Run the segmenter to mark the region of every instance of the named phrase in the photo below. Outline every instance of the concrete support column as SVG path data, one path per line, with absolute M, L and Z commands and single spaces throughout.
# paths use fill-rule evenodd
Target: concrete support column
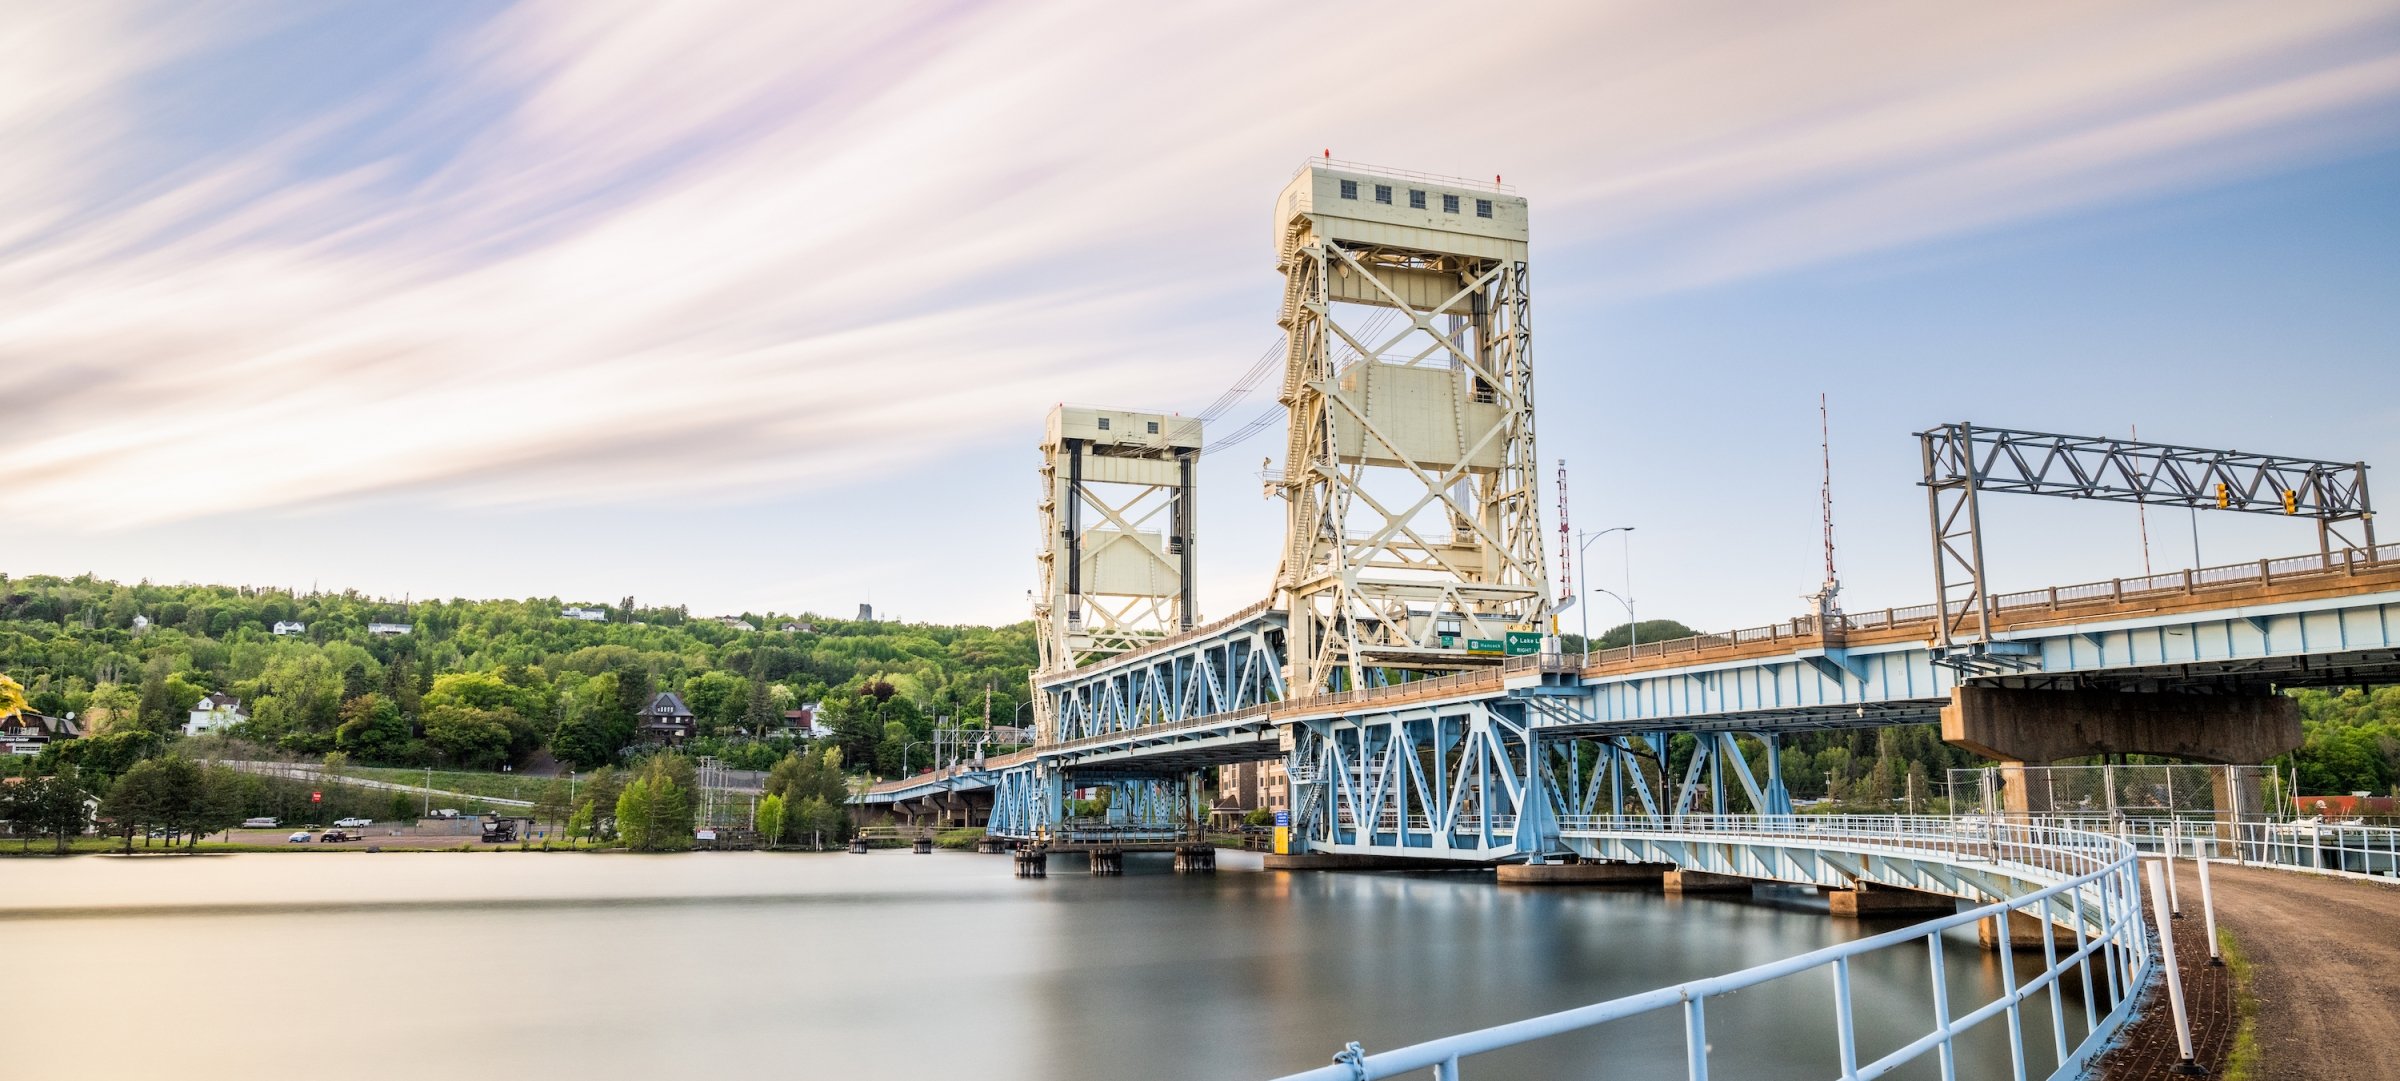
M 2008 949 L 2038 951 L 2043 948 L 2044 933 L 2041 918 L 2022 912 L 2007 913 L 2006 944 Z M 2003 934 L 1999 917 L 1990 917 L 1978 921 L 1978 942 L 1985 950 L 1997 952 L 2002 949 Z
M 1854 889 L 1825 888 L 1823 892 L 1828 901 L 1829 913 L 1834 916 L 1854 918 L 1866 916 L 1913 914 L 1945 914 L 1957 911 L 1957 900 L 1948 896 L 1905 889 L 1861 883 Z
M 1720 892 L 1748 892 L 1754 884 L 1753 880 L 1742 877 L 1687 870 L 1673 870 L 1664 872 L 1662 886 L 1669 894 Z
M 2001 762 L 2007 813 L 2038 814 L 2052 810 L 2047 776 L 2033 767 L 2064 759 L 2135 753 L 2212 763 L 2257 764 L 2300 745 L 2301 735 L 2296 701 L 2281 695 L 2210 694 L 2084 690 L 2030 690 L 1969 685 L 1956 688 L 1940 716 L 1944 740 Z M 2238 806 L 2256 814 L 2255 781 L 2247 794 L 2231 790 L 2220 793 L 2219 807 Z

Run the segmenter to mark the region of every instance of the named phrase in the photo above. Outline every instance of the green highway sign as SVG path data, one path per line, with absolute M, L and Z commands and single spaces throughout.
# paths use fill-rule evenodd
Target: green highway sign
M 1505 642 L 1499 640 L 1477 639 L 1469 638 L 1467 642 L 1467 650 L 1471 653 L 1504 653 L 1506 646 Z
M 1519 631 L 1507 631 L 1506 635 L 1505 654 L 1509 656 L 1533 655 L 1539 652 L 1542 636 L 1539 632 Z

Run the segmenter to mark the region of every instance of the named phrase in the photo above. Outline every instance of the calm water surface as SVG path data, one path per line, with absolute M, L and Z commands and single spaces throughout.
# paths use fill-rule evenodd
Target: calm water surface
M 1133 858 L 1124 878 L 1092 878 L 1063 856 L 1046 880 L 1016 880 L 1005 856 L 720 853 L 676 856 L 388 853 L 0 861 L 0 934 L 6 934 L 11 1026 L 0 1079 L 612 1079 L 695 1078 L 1250 1079 L 1321 1065 L 1348 1039 L 1378 1049 L 1734 970 L 1901 924 L 1831 920 L 1800 901 L 1681 899 L 1634 891 L 1500 889 L 1487 874 L 1267 873 L 1235 853 L 1217 876 L 1174 876 L 1162 857 Z M 1712 1066 L 1720 1077 L 1827 1076 L 1831 990 L 1827 975 L 1711 1003 Z M 1665 1014 L 1532 1050 L 1469 1060 L 1469 1078 L 1683 1077 L 1679 1019 Z M 1879 1055 L 1930 1026 L 1925 953 L 1916 949 L 1857 968 L 1863 1048 Z M 1967 934 L 1948 954 L 1955 989 L 1988 999 L 2001 974 Z M 1969 1077 L 2005 1076 L 2006 1052 L 1986 1038 L 1965 1049 Z

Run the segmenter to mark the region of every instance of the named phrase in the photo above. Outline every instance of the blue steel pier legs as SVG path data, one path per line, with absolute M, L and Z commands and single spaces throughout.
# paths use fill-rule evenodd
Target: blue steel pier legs
M 1295 851 L 1411 860 L 1493 862 L 1563 852 L 1558 839 L 1557 801 L 1540 739 L 1522 702 L 1490 698 L 1374 712 L 1307 718 L 1291 725 L 1286 764 L 1290 784 Z

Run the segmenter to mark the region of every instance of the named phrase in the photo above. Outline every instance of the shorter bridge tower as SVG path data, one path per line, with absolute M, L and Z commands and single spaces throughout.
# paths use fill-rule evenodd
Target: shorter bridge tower
M 1041 590 L 1035 601 L 1042 675 L 1064 672 L 1192 628 L 1195 618 L 1195 464 L 1203 439 L 1199 420 L 1156 413 L 1062 405 L 1050 412 L 1043 444 Z M 1037 694 L 1037 743 L 1057 739 L 1055 708 L 1050 695 Z

